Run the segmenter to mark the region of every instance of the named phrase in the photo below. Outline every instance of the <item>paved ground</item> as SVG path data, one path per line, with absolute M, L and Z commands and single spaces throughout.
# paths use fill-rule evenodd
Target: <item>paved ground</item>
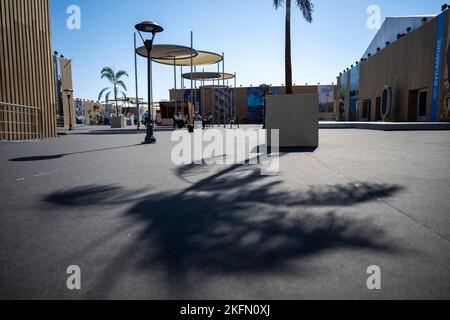
M 384 132 L 357 130 L 321 130 L 321 147 L 313 152 L 282 153 L 280 174 L 269 177 L 260 176 L 258 166 L 201 166 L 175 167 L 170 159 L 172 145 L 169 131 L 157 132 L 158 145 L 140 146 L 144 136 L 133 131 L 77 130 L 76 134 L 42 142 L 13 144 L 0 144 L 0 192 L 1 198 L 0 229 L 0 298 L 52 298 L 75 299 L 97 298 L 180 299 L 336 299 L 346 298 L 381 299 L 450 298 L 450 132 Z M 73 292 L 66 289 L 66 267 L 77 264 L 82 270 L 82 291 Z M 382 291 L 368 291 L 366 270 L 369 265 L 379 265 L 382 271 Z

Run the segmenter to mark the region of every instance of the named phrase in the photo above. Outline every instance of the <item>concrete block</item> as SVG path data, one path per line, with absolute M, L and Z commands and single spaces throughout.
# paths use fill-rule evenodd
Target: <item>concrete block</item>
M 115 129 L 120 128 L 126 128 L 127 124 L 126 122 L 126 118 L 124 117 L 111 117 L 111 128 Z
M 266 119 L 266 127 L 270 135 L 270 129 L 280 129 L 280 147 L 314 148 L 319 146 L 319 100 L 317 94 L 302 94 L 300 95 L 267 96 Z M 271 142 L 269 138 L 269 146 L 271 146 Z

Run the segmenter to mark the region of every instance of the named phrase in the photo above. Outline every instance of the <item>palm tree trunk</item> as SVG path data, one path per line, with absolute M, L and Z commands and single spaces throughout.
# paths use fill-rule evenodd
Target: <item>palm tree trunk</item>
M 116 116 L 119 117 L 119 110 L 118 106 L 117 93 L 117 87 L 118 86 L 114 85 L 114 90 L 115 100 L 116 112 Z
M 286 22 L 285 55 L 285 66 L 286 94 L 293 94 L 292 83 L 292 68 L 291 45 L 291 0 L 286 0 Z

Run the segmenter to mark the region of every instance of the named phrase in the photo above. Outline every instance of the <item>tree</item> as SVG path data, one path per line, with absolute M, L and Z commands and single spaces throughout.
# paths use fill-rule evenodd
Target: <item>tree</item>
M 101 100 L 103 96 L 106 92 L 105 99 L 107 103 L 112 93 L 114 95 L 114 99 L 116 108 L 116 114 L 118 118 L 119 116 L 118 100 L 119 90 L 125 100 L 126 98 L 126 93 L 127 89 L 125 83 L 121 80 L 124 76 L 129 77 L 128 73 L 122 70 L 117 72 L 112 68 L 106 67 L 101 70 L 101 79 L 105 78 L 110 82 L 111 86 L 105 88 L 100 92 L 98 100 Z
M 286 6 L 286 19 L 285 48 L 285 60 L 286 94 L 293 94 L 292 83 L 292 67 L 291 44 L 291 6 L 292 0 L 273 0 L 275 8 L 277 9 L 281 7 L 285 4 Z M 301 11 L 305 20 L 310 24 L 313 20 L 312 14 L 313 12 L 313 5 L 311 0 L 294 0 Z

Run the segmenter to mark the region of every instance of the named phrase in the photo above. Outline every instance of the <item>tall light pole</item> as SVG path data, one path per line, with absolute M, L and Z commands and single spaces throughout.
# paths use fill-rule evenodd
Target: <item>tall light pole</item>
M 270 86 L 266 84 L 263 84 L 259 86 L 263 95 L 263 104 L 264 102 L 263 111 L 263 129 L 266 129 L 266 121 L 267 103 L 267 94 L 269 93 L 270 87 Z
M 138 78 L 137 55 L 137 51 L 136 53 L 137 48 L 136 33 L 134 33 L 134 45 L 135 65 L 135 80 L 136 100 L 136 107 L 137 113 L 136 111 L 137 126 L 137 130 L 141 129 L 140 128 L 140 110 L 138 84 Z
M 69 118 L 69 130 L 73 130 L 72 120 L 72 116 L 71 103 L 71 98 L 73 93 L 73 89 L 68 89 L 70 88 L 63 90 L 66 95 L 68 100 Z
M 152 80 L 152 63 L 151 52 L 153 48 L 153 44 L 156 34 L 164 31 L 164 28 L 155 22 L 151 21 L 145 21 L 135 26 L 136 30 L 138 31 L 141 38 L 147 51 L 147 60 L 148 66 L 147 70 L 148 80 L 148 110 L 149 118 L 153 113 L 153 109 L 152 111 L 153 103 Z M 156 139 L 153 133 L 153 122 L 148 120 L 146 135 L 144 144 L 152 144 L 156 143 Z M 152 36 L 151 39 L 145 40 L 140 32 L 151 33 Z

